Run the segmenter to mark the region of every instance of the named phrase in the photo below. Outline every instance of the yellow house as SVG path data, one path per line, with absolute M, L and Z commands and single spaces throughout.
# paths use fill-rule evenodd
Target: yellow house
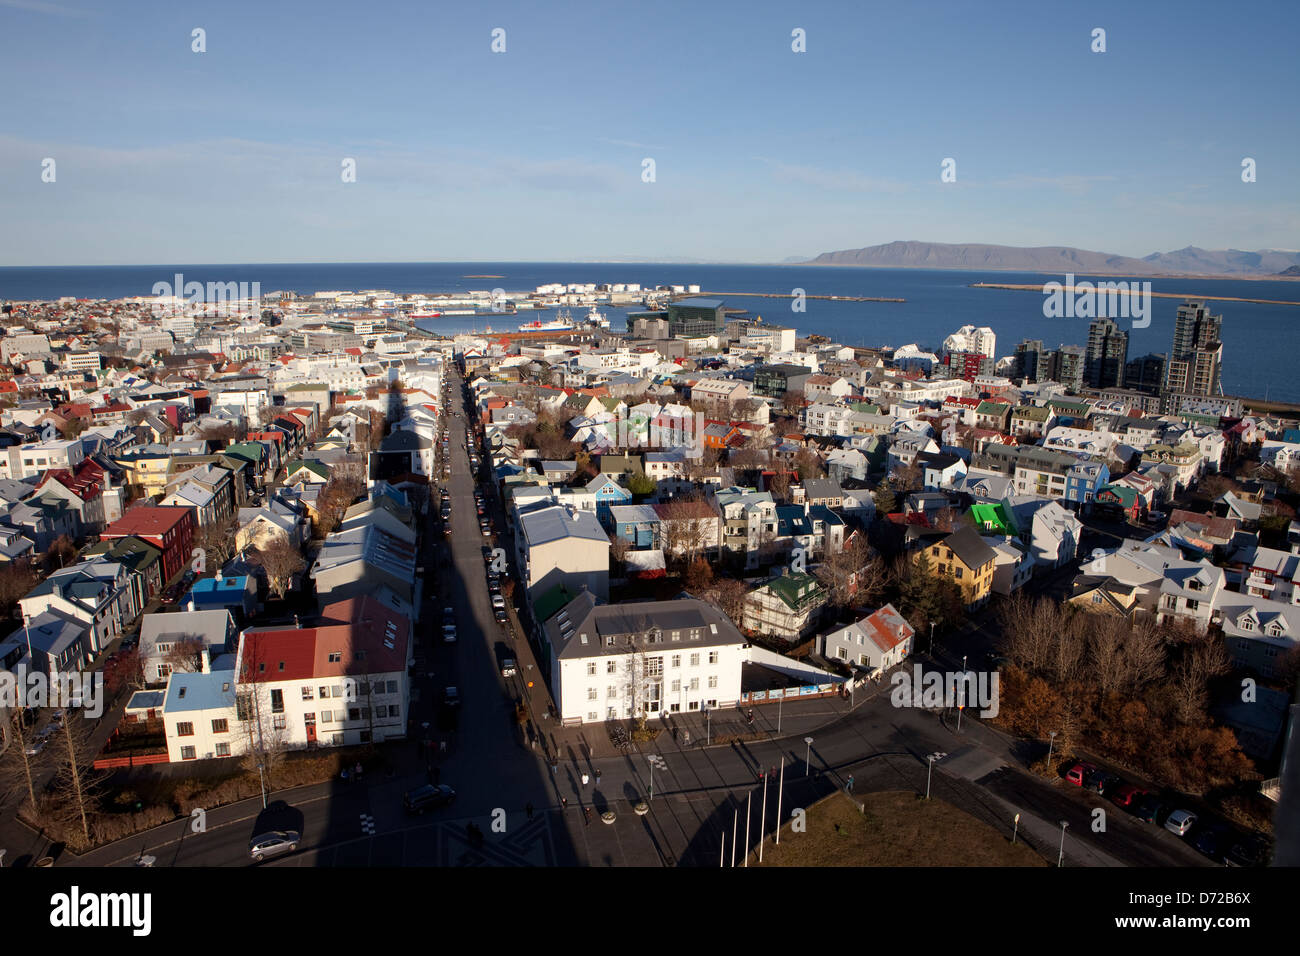
M 168 453 L 137 452 L 113 458 L 114 462 L 125 469 L 128 484 L 138 487 L 145 497 L 152 497 L 165 493 L 171 457 Z
M 970 527 L 963 527 L 950 533 L 926 534 L 920 539 L 926 542 L 919 551 L 927 557 L 932 574 L 953 580 L 961 590 L 963 602 L 967 608 L 974 608 L 986 603 L 991 592 L 997 553 Z

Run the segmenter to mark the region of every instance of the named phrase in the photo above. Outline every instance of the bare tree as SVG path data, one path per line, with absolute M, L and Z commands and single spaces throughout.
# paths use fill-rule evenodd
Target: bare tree
M 235 550 L 234 546 L 237 529 L 237 519 L 232 515 L 224 519 L 198 528 L 194 537 L 194 546 L 203 550 L 206 567 L 213 571 L 220 569 L 233 557 Z
M 269 591 L 277 597 L 283 598 L 294 576 L 305 568 L 305 562 L 300 550 L 282 538 L 273 539 L 264 549 L 257 551 L 250 555 L 250 560 L 265 569 Z
M 190 636 L 182 638 L 171 644 L 168 651 L 164 656 L 164 660 L 170 667 L 170 672 L 189 673 L 197 673 L 201 670 L 203 654 L 207 647 L 204 641 L 197 637 Z
M 6 794 L 21 788 L 26 791 L 28 806 L 33 817 L 38 818 L 40 813 L 35 791 L 35 778 L 38 760 L 26 752 L 34 736 L 26 726 L 26 715 L 24 709 L 20 707 L 7 714 L 8 719 L 5 729 L 8 733 L 9 745 L 0 756 L 0 778 Z
M 53 782 L 52 814 L 56 822 L 71 826 L 80 833 L 83 846 L 89 847 L 92 841 L 90 824 L 99 806 L 102 785 L 107 775 L 93 770 L 93 762 L 98 750 L 93 738 L 94 726 L 75 710 L 70 709 L 64 721 L 56 757 L 58 763 Z
M 1209 680 L 1229 671 L 1228 657 L 1221 641 L 1207 634 L 1183 644 L 1170 670 L 1170 688 L 1177 718 L 1181 723 L 1192 724 L 1204 721 L 1209 697 Z

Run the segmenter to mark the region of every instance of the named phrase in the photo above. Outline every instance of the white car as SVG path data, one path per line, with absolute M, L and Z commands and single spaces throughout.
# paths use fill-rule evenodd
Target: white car
M 1170 814 L 1165 823 L 1165 828 L 1181 837 L 1185 837 L 1188 832 L 1197 821 L 1197 815 L 1184 810 L 1175 810 Z
M 492 604 L 494 608 L 505 608 L 505 602 L 503 597 L 500 593 L 492 595 Z
M 448 624 L 443 626 L 443 638 L 444 642 L 451 643 L 456 642 L 457 638 L 456 628 L 455 625 Z

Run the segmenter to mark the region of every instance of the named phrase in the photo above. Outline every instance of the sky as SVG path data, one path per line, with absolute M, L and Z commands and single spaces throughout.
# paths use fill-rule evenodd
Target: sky
M 0 0 L 0 265 L 648 259 L 763 262 L 900 240 L 1073 246 L 1134 257 L 1181 248 L 1300 249 L 1299 4 L 955 2 L 606 2 L 500 3 L 84 0 Z M 940 182 L 943 160 L 955 160 L 955 182 Z M 1256 182 L 1241 181 L 1246 157 L 1255 160 Z M 1105 30 L 1105 52 L 1092 52 L 1096 28 Z M 204 30 L 205 52 L 193 51 L 195 29 Z M 794 52 L 794 30 L 803 30 L 805 52 Z M 348 159 L 355 161 L 355 182 L 342 181 Z M 504 53 L 491 49 L 503 29 Z

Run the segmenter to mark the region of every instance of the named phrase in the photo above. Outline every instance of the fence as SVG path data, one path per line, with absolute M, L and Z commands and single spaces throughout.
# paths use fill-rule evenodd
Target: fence
M 741 694 L 739 700 L 740 704 L 758 704 L 782 701 L 787 699 L 796 700 L 813 699 L 838 695 L 838 685 L 830 683 L 754 691 Z

